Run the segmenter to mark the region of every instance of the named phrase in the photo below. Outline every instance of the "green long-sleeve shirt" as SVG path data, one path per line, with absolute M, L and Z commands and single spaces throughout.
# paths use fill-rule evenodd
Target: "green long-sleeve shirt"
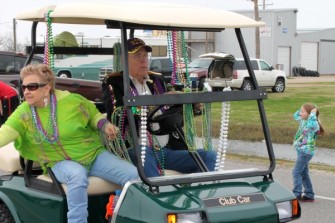
M 5 124 L 0 129 L 0 148 L 11 141 L 15 140 L 14 144 L 16 148 L 24 158 L 40 162 L 41 164 L 48 163 L 48 166 L 52 166 L 55 162 L 63 160 L 68 156 L 72 160 L 78 161 L 84 165 L 89 167 L 96 157 L 104 148 L 101 142 L 97 126 L 98 121 L 105 117 L 96 109 L 95 105 L 83 97 L 77 94 L 73 94 L 66 91 L 62 91 L 56 90 L 57 106 L 56 112 L 59 137 L 57 142 L 51 143 L 46 140 L 37 139 L 38 130 L 35 126 L 29 104 L 24 101 L 9 118 Z M 47 129 L 50 124 L 50 105 L 45 108 L 37 108 L 38 115 L 44 128 Z

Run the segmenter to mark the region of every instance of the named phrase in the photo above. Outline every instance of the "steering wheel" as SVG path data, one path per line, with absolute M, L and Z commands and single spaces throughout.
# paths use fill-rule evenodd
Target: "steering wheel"
M 161 114 L 155 114 L 164 107 L 165 107 L 165 105 L 161 105 L 154 108 L 149 112 L 147 117 L 148 121 L 147 124 L 147 128 L 150 133 L 154 135 L 165 135 L 175 131 L 176 127 L 182 127 L 183 125 L 183 106 L 181 105 L 177 105 L 171 106 Z M 159 127 L 159 129 L 153 129 L 153 125 L 154 123 L 158 123 Z

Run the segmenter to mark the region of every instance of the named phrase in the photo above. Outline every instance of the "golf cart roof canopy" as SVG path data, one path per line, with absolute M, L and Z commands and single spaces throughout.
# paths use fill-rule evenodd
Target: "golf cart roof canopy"
M 50 15 L 53 23 L 76 24 L 84 24 L 101 25 L 110 24 L 110 28 L 120 28 L 120 23 L 125 23 L 134 24 L 134 27 L 148 26 L 163 27 L 170 29 L 174 28 L 179 29 L 183 28 L 184 30 L 198 29 L 210 30 L 211 29 L 222 30 L 226 28 L 243 28 L 264 26 L 265 23 L 256 21 L 248 17 L 232 12 L 218 9 L 186 5 L 181 5 L 162 3 L 143 3 L 132 6 L 135 2 L 129 3 L 93 2 L 91 3 L 69 3 L 53 5 L 37 8 L 21 13 L 16 16 L 16 20 L 24 20 L 29 21 L 44 22 L 45 15 L 49 10 L 53 10 Z

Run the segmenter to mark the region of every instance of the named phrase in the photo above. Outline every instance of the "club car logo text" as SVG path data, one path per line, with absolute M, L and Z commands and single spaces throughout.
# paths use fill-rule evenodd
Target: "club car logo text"
M 237 196 L 235 197 L 224 197 L 219 199 L 220 204 L 224 206 L 227 205 L 242 204 L 247 203 L 251 203 L 250 198 L 249 196 Z
M 266 200 L 263 194 L 250 194 L 248 195 L 236 195 L 232 196 L 222 197 L 207 199 L 203 200 L 205 204 L 206 207 L 210 207 L 227 206 L 235 205 L 248 204 L 259 202 L 263 202 L 266 201 Z

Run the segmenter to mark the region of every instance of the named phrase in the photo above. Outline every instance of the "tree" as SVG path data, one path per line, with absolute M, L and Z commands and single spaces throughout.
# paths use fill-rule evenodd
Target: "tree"
M 65 31 L 59 34 L 54 37 L 54 46 L 58 46 L 73 47 L 77 47 L 79 46 L 77 41 L 74 35 L 71 33 L 67 31 Z
M 9 51 L 15 51 L 14 49 L 14 45 L 13 34 L 11 33 L 5 33 L 5 34 L 0 36 L 0 50 Z M 30 44 L 27 38 L 23 43 L 19 42 L 16 43 L 16 51 L 19 52 L 24 52 L 25 54 L 25 47 Z
M 5 51 L 12 51 L 14 50 L 13 45 L 13 39 L 11 34 L 9 33 L 7 33 L 1 36 L 0 37 L 0 48 Z

